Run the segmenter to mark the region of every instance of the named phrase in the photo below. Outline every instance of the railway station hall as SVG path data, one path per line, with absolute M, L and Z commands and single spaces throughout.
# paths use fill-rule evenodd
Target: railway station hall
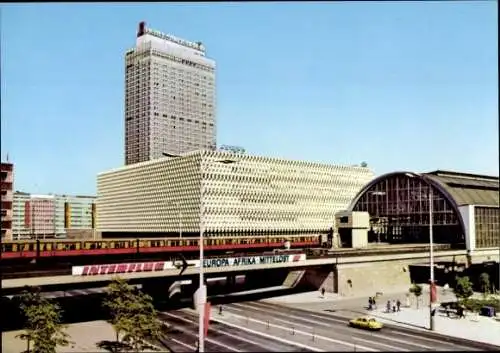
M 499 248 L 500 241 L 499 177 L 497 177 L 437 170 L 429 173 L 397 172 L 385 174 L 374 179 L 362 188 L 349 205 L 348 211 L 359 211 L 368 212 L 370 216 L 369 242 L 408 243 L 429 243 L 430 217 L 432 213 L 433 239 L 436 244 L 451 244 L 454 248 L 472 251 L 476 249 Z M 431 214 L 429 199 L 433 200 Z

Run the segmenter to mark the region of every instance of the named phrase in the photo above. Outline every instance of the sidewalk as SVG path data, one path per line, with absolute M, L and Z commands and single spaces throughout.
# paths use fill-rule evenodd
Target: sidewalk
M 58 346 L 55 351 L 58 353 L 97 352 L 108 352 L 107 350 L 99 349 L 96 345 L 98 342 L 106 340 L 115 341 L 115 332 L 110 324 L 104 321 L 100 320 L 98 321 L 92 321 L 73 324 L 69 324 L 66 331 L 70 336 L 69 340 L 75 342 L 65 347 Z M 25 331 L 22 330 L 15 331 L 2 332 L 2 353 L 17 353 L 25 351 L 27 347 L 26 340 L 25 342 L 15 336 Z M 155 351 L 149 350 L 150 353 Z
M 360 309 L 368 306 L 368 296 L 344 297 L 336 293 L 325 293 L 324 298 L 319 291 L 306 292 L 271 298 L 263 300 L 267 302 L 285 305 L 292 304 L 302 304 L 308 307 L 325 306 L 325 308 L 348 309 Z M 409 288 L 402 288 L 401 290 L 381 293 L 377 298 L 377 306 L 385 305 L 388 300 L 400 300 L 404 306 L 406 302 L 406 298 Z M 442 288 L 438 287 L 438 300 L 441 302 L 453 301 L 457 299 L 451 290 L 444 292 Z M 429 302 L 429 285 L 423 285 L 423 293 L 419 300 L 419 306 L 427 306 Z M 416 306 L 416 298 L 410 294 L 410 302 L 412 306 Z

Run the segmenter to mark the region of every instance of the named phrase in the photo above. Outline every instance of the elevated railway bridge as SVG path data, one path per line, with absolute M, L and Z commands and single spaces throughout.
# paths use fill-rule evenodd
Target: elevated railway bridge
M 335 250 L 309 249 L 261 253 L 253 252 L 212 255 L 205 259 L 205 270 L 207 281 L 216 281 L 222 278 L 230 286 L 243 279 L 247 287 L 282 285 L 290 287 L 307 287 L 311 289 L 324 288 L 328 291 L 350 296 L 371 291 L 375 292 L 394 287 L 411 284 L 411 266 L 429 266 L 429 246 L 401 245 L 386 247 L 374 247 L 366 249 L 341 249 Z M 33 267 L 19 268 L 2 266 L 3 275 L 2 284 L 4 295 L 13 295 L 20 292 L 26 286 L 42 287 L 42 291 L 59 291 L 82 290 L 106 286 L 117 275 L 128 280 L 132 284 L 141 284 L 146 291 L 159 291 L 165 293 L 176 283 L 186 286 L 183 291 L 194 291 L 198 286 L 199 258 L 185 258 L 188 266 L 180 277 L 181 259 L 173 254 L 168 258 L 135 259 L 131 258 L 113 262 L 103 258 L 98 261 L 76 264 L 72 262 L 60 263 L 58 268 L 39 269 L 35 263 Z M 469 259 L 466 250 L 451 249 L 448 245 L 435 245 L 435 261 L 437 267 L 456 263 L 454 270 L 466 266 Z M 498 260 L 498 249 L 491 249 L 476 254 L 479 261 Z

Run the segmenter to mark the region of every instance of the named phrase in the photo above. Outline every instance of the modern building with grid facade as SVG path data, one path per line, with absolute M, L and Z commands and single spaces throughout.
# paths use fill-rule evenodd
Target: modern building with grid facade
M 430 208 L 430 201 L 432 197 L 432 212 L 433 238 L 436 243 L 449 243 L 470 250 L 500 247 L 500 216 L 499 193 L 499 177 L 444 171 L 437 171 L 429 173 L 397 172 L 383 175 L 375 179 L 364 187 L 354 199 L 349 207 L 350 211 L 364 211 L 370 214 L 371 231 L 369 241 L 374 242 L 379 241 L 413 243 L 429 242 Z
M 215 61 L 205 56 L 205 48 L 201 42 L 194 43 L 147 28 L 143 21 L 139 25 L 135 48 L 126 52 L 125 63 L 125 165 L 161 158 L 165 154 L 178 155 L 199 149 L 216 150 L 216 122 Z
M 123 167 L 99 174 L 97 178 L 98 193 L 97 206 L 97 229 L 104 237 L 152 236 L 175 236 L 181 227 L 183 235 L 196 234 L 200 229 L 200 212 L 207 235 L 235 235 L 298 234 L 327 231 L 334 225 L 336 212 L 345 209 L 357 192 L 373 178 L 372 170 L 362 167 L 333 165 L 236 154 L 217 151 L 194 151 L 178 157 L 168 157 Z

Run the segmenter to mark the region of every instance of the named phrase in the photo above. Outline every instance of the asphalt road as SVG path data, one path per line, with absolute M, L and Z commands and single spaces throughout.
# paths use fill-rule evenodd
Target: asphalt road
M 307 352 L 312 350 L 305 349 L 297 345 L 285 343 L 271 337 L 266 337 L 233 327 L 217 322 L 211 322 L 205 344 L 205 352 Z M 169 327 L 165 332 L 165 337 L 161 342 L 174 352 L 195 352 L 198 336 L 198 316 L 190 310 L 185 309 L 160 313 L 159 316 Z
M 313 312 L 285 307 L 258 301 L 260 302 L 243 302 L 224 305 L 224 309 L 221 316 L 216 308 L 212 313 L 212 320 L 237 327 L 241 330 L 246 329 L 298 343 L 310 350 L 319 351 L 430 351 L 481 350 L 466 343 L 461 344 L 446 341 L 437 337 L 423 337 L 419 331 L 400 330 L 392 327 L 386 327 L 379 332 L 371 332 L 359 329 L 348 327 L 346 318 L 325 313 Z

